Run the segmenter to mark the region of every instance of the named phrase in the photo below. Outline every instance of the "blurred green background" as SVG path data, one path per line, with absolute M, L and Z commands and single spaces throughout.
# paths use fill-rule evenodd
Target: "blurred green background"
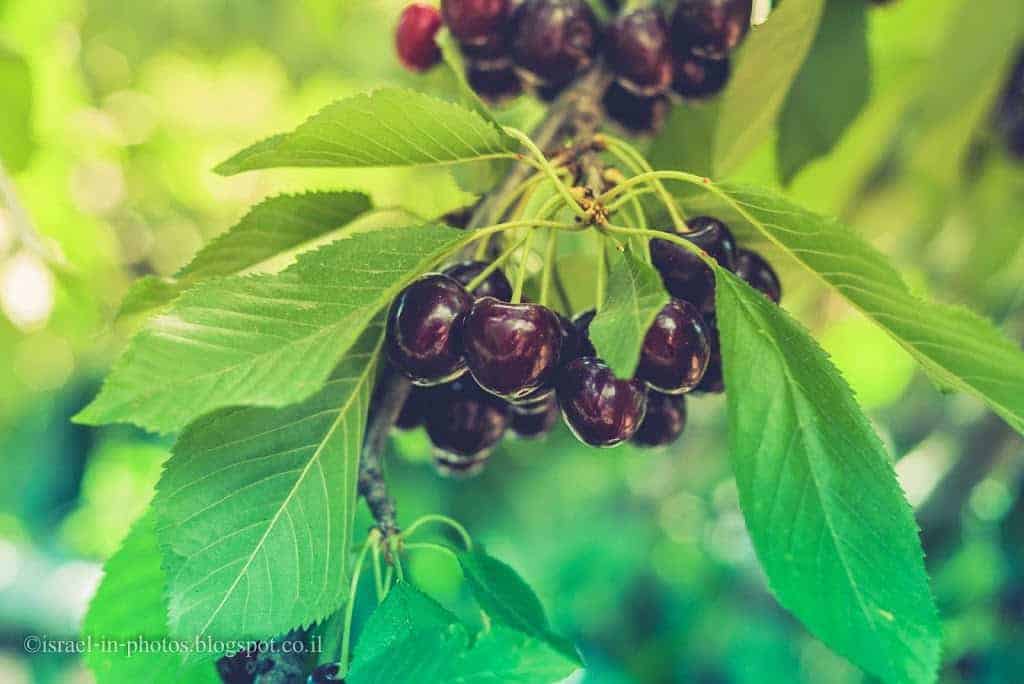
M 350 187 L 371 192 L 378 206 L 402 206 L 431 217 L 473 199 L 443 170 L 275 171 L 224 179 L 209 171 L 215 163 L 260 137 L 293 126 L 334 98 L 387 83 L 451 94 L 455 81 L 444 67 L 422 77 L 402 72 L 390 46 L 400 0 L 0 0 L 0 157 L 6 170 L 0 211 L 0 454 L 0 682 L 89 682 L 89 674 L 73 656 L 26 656 L 21 645 L 25 635 L 73 636 L 106 559 L 148 502 L 169 443 L 129 429 L 86 430 L 67 420 L 86 402 L 134 325 L 113 320 L 128 283 L 142 274 L 173 274 L 205 241 L 232 225 L 253 203 L 283 190 Z M 435 510 L 455 516 L 537 588 L 558 629 L 578 640 L 589 665 L 584 682 L 860 682 L 865 677 L 808 635 L 768 595 L 743 524 L 725 450 L 724 401 L 715 398 L 692 401 L 689 433 L 671 452 L 589 451 L 561 431 L 542 443 L 506 443 L 477 480 L 451 481 L 435 476 L 423 434 L 396 438 L 390 468 L 403 521 Z M 987 113 L 1013 56 L 1005 44 L 986 41 L 984 28 L 998 25 L 1000 1 L 906 0 L 869 14 L 872 96 L 832 154 L 803 169 L 787 192 L 816 209 L 839 215 L 890 255 L 920 289 L 986 313 L 1016 340 L 1024 339 L 1024 166 L 1011 162 L 990 130 Z M 1019 438 L 972 399 L 938 393 L 893 343 L 802 275 L 781 265 L 789 308 L 814 330 L 849 380 L 897 459 L 900 479 L 917 512 L 945 628 L 944 682 L 1024 682 L 1024 448 Z M 441 556 L 413 555 L 413 579 L 449 606 L 467 605 L 458 570 Z M 737 175 L 777 186 L 773 146 L 768 143 Z M 667 164 L 688 130 L 673 120 L 660 145 L 660 159 Z M 961 74 L 950 66 L 965 60 L 985 70 Z M 842 97 L 839 80 L 818 98 Z

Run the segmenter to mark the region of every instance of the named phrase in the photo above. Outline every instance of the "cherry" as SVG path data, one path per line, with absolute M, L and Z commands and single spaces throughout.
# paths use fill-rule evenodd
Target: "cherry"
M 227 684 L 252 684 L 258 674 L 273 668 L 272 661 L 261 659 L 259 651 L 255 648 L 241 649 L 232 655 L 221 657 L 216 664 L 217 671 L 222 681 Z
M 666 394 L 680 394 L 694 389 L 702 379 L 708 364 L 711 352 L 707 326 L 697 309 L 688 302 L 674 299 L 663 307 L 646 333 L 641 349 L 641 355 L 635 376 L 652 388 Z
M 736 254 L 735 267 L 735 273 L 754 288 L 762 293 L 778 305 L 781 299 L 781 284 L 777 275 L 768 262 L 756 252 L 744 249 L 739 249 Z
M 512 285 L 500 269 L 495 269 L 471 293 L 475 298 L 491 297 L 505 301 L 510 301 L 513 293 Z M 443 273 L 454 279 L 466 287 L 484 271 L 490 264 L 480 261 L 464 261 L 452 265 L 444 269 Z
M 318 666 L 313 670 L 308 679 L 307 684 L 327 684 L 344 681 L 338 676 L 340 672 L 340 666 L 336 663 L 331 663 Z
M 508 0 L 441 0 L 441 10 L 445 23 L 452 34 L 461 44 L 480 44 L 499 32 L 508 15 L 509 5 Z
M 440 62 L 442 57 L 440 49 L 435 40 L 436 35 L 441 28 L 442 20 L 439 12 L 434 6 L 422 3 L 413 3 L 403 9 L 396 30 L 395 39 L 396 49 L 400 60 L 405 67 L 411 71 L 418 72 L 426 71 Z
M 593 357 L 597 356 L 596 351 L 590 339 L 589 330 L 592 322 L 596 315 L 596 310 L 592 308 L 579 313 L 573 320 L 573 324 L 579 335 L 579 344 L 577 352 L 573 358 L 587 356 Z
M 386 348 L 392 363 L 416 384 L 428 386 L 450 381 L 463 373 L 466 367 L 461 348 L 461 334 L 464 322 L 472 306 L 473 298 L 457 280 L 442 274 L 428 274 L 415 281 L 399 294 L 392 304 L 387 317 Z
M 681 395 L 669 395 L 658 392 L 650 391 L 648 395 L 647 411 L 642 423 L 630 441 L 640 446 L 649 447 L 666 446 L 676 441 L 681 435 L 685 427 L 687 414 L 686 410 L 685 397 Z
M 723 58 L 740 43 L 750 27 L 752 8 L 752 0 L 679 0 L 671 21 L 671 33 L 674 50 L 680 55 L 691 54 L 700 57 L 715 59 Z
M 602 99 L 602 105 L 608 117 L 631 134 L 655 134 L 662 126 L 670 108 L 668 100 L 662 96 L 645 97 L 634 94 L 618 83 L 613 83 L 607 89 Z
M 543 306 L 532 304 L 508 304 L 491 297 L 485 297 L 476 301 L 465 322 L 464 333 L 465 358 L 473 378 L 487 391 L 511 401 L 523 399 L 552 381 L 559 362 L 562 339 L 561 325 L 556 314 Z
M 706 315 L 705 320 L 707 327 L 711 353 L 707 368 L 701 381 L 695 390 L 704 393 L 720 393 L 725 390 L 720 343 L 720 337 L 714 315 Z
M 608 447 L 617 445 L 633 436 L 643 419 L 646 406 L 646 394 L 640 381 L 633 379 L 619 379 L 603 361 L 592 357 L 583 357 L 573 361 L 564 368 L 560 376 L 557 388 L 558 399 L 566 422 L 574 434 L 583 442 L 593 446 Z
M 673 90 L 684 98 L 698 100 L 712 97 L 720 93 L 725 87 L 729 79 L 731 68 L 729 59 L 713 60 L 690 55 L 678 58 L 674 62 Z
M 470 378 L 463 378 L 437 390 L 426 417 L 426 430 L 434 446 L 441 451 L 447 460 L 463 462 L 467 459 L 474 459 L 488 452 L 503 436 L 508 422 L 508 406 L 500 400 L 484 392 Z
M 523 84 L 517 72 L 510 66 L 496 69 L 484 68 L 472 64 L 467 69 L 466 78 L 471 88 L 483 99 L 493 105 L 500 105 L 521 95 L 523 91 Z
M 600 32 L 596 17 L 585 0 L 526 0 L 513 16 L 511 49 L 514 61 L 539 83 L 558 86 L 566 84 L 591 66 L 598 47 Z
M 652 263 L 660 272 L 666 289 L 674 297 L 691 302 L 704 312 L 714 311 L 714 272 L 699 257 L 682 246 L 666 240 L 655 238 L 650 241 Z M 734 238 L 725 224 L 717 219 L 701 215 L 687 222 L 691 232 L 680 235 L 709 254 L 722 266 L 730 270 L 734 269 L 736 248 Z
M 448 212 L 441 219 L 450 227 L 461 229 L 466 229 L 476 208 L 474 204 Z
M 608 28 L 605 52 L 606 58 L 621 85 L 636 95 L 650 97 L 665 92 L 671 84 L 673 67 L 667 25 L 660 11 L 652 8 L 643 8 L 618 17 Z
M 460 50 L 465 59 L 474 67 L 484 70 L 493 70 L 511 66 L 511 56 L 509 52 L 508 39 L 505 32 L 498 32 L 490 35 L 476 43 L 470 43 L 460 44 Z
M 527 439 L 539 438 L 547 434 L 553 427 L 557 421 L 559 414 L 558 402 L 553 394 L 548 394 L 545 398 L 531 405 L 524 406 L 515 403 L 511 407 L 511 428 L 517 436 Z

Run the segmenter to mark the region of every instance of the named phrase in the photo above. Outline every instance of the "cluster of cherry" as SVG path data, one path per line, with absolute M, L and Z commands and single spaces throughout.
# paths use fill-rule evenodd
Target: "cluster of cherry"
M 414 71 L 422 71 L 436 65 L 442 57 L 434 37 L 444 24 L 458 42 L 467 65 L 467 81 L 480 96 L 494 104 L 516 97 L 526 89 L 549 101 L 603 56 L 616 78 L 602 99 L 607 116 L 631 132 L 655 130 L 669 109 L 671 93 L 686 99 L 704 99 L 722 91 L 730 74 L 729 54 L 747 33 L 751 20 L 752 0 L 679 0 L 668 15 L 653 7 L 636 9 L 616 17 L 607 27 L 602 26 L 586 0 L 442 0 L 440 11 L 430 4 L 415 3 L 404 8 L 396 33 L 396 46 L 401 62 Z
M 416 280 L 399 294 L 389 310 L 385 343 L 391 364 L 415 384 L 396 425 L 402 430 L 424 426 L 436 449 L 435 463 L 443 474 L 470 475 L 481 470 L 490 452 L 510 428 L 519 438 L 540 438 L 554 426 L 560 413 L 573 433 L 585 444 L 607 448 L 628 441 L 648 448 L 668 445 L 679 439 L 686 422 L 685 394 L 692 391 L 721 392 L 724 388 L 714 309 L 714 275 L 711 268 L 692 252 L 670 240 L 654 239 L 650 245 L 651 259 L 672 299 L 659 313 L 643 339 L 640 359 L 634 378 L 618 378 L 598 356 L 588 334 L 594 311 L 585 311 L 571 320 L 536 303 L 512 303 L 513 290 L 506 276 L 492 264 L 476 261 L 462 262 Z M 688 222 L 687 239 L 777 303 L 781 295 L 779 280 L 769 264 L 753 251 L 738 249 L 728 228 L 718 219 L 699 217 Z
M 1015 159 L 1024 160 L 1024 49 L 1022 49 L 1012 71 L 1009 79 L 1004 88 L 1001 98 L 997 107 L 996 120 L 997 129 L 1005 141 L 1008 151 Z

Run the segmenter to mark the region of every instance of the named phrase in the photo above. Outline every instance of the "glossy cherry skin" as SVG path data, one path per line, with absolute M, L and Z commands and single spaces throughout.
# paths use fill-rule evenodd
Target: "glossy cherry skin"
M 673 67 L 673 90 L 684 98 L 692 100 L 700 100 L 714 97 L 723 91 L 728 82 L 731 70 L 730 59 L 711 60 L 690 55 L 676 58 Z
M 516 405 L 511 405 L 511 427 L 514 434 L 521 438 L 530 439 L 540 438 L 547 434 L 555 425 L 560 414 L 558 403 L 553 393 L 533 405 L 526 406 Z
M 443 274 L 427 274 L 408 286 L 393 302 L 387 317 L 386 346 L 389 358 L 396 367 L 416 384 L 424 386 L 437 385 L 454 379 L 466 370 L 461 341 L 463 325 L 473 305 L 473 298 L 458 281 Z
M 652 262 L 661 274 L 666 290 L 674 297 L 693 303 L 703 312 L 712 312 L 714 308 L 714 273 L 699 257 L 682 246 L 666 240 L 655 238 L 650 243 Z M 733 270 L 735 263 L 736 244 L 732 234 L 724 223 L 711 217 L 702 216 L 689 220 L 688 226 L 692 232 L 679 235 L 704 250 L 726 269 Z
M 535 304 L 507 304 L 489 296 L 476 301 L 465 323 L 463 336 L 466 362 L 474 379 L 486 390 L 510 401 L 520 400 L 552 382 L 559 363 L 562 341 L 561 325 L 556 314 L 549 309 Z
M 431 399 L 433 392 L 431 388 L 413 386 L 410 391 L 395 422 L 395 427 L 400 430 L 407 431 L 415 429 L 423 425 L 428 410 L 431 404 Z
M 706 393 L 722 393 L 725 389 L 719 333 L 714 315 L 705 316 L 709 337 L 711 353 L 708 365 L 704 375 L 695 391 Z
M 434 457 L 433 462 L 437 473 L 443 477 L 460 480 L 471 478 L 480 474 L 484 470 L 489 456 L 465 460 L 454 460 L 442 455 Z
M 400 60 L 407 69 L 416 72 L 426 71 L 440 62 L 442 57 L 440 49 L 435 40 L 436 36 L 442 25 L 441 15 L 434 6 L 422 3 L 413 3 L 404 8 L 400 16 L 395 35 L 396 50 Z
M 600 29 L 595 15 L 585 0 L 526 0 L 513 16 L 511 52 L 515 63 L 537 82 L 554 86 L 564 85 L 591 66 L 599 47 Z
M 495 269 L 471 293 L 475 298 L 492 297 L 506 302 L 511 300 L 513 292 L 512 286 L 508 279 L 500 269 Z M 464 286 L 467 286 L 483 272 L 490 264 L 480 261 L 464 261 L 452 265 L 444 269 L 443 273 L 454 279 Z
M 673 62 L 667 25 L 660 11 L 653 8 L 643 8 L 618 17 L 607 28 L 604 53 L 607 61 L 622 86 L 639 96 L 650 97 L 666 92 L 672 81 Z
M 671 103 L 663 96 L 645 97 L 636 95 L 617 83 L 613 83 L 607 89 L 602 99 L 602 107 L 608 117 L 631 135 L 656 134 L 662 127 L 669 111 Z
M 782 289 L 778 276 L 767 261 L 757 253 L 747 249 L 738 249 L 735 264 L 735 273 L 746 282 L 777 304 L 781 301 Z
M 460 462 L 470 459 L 476 459 L 485 454 L 503 437 L 508 424 L 508 406 L 499 399 L 484 392 L 470 378 L 463 378 L 437 390 L 426 418 L 426 430 L 433 444 L 447 460 Z
M 699 384 L 706 370 L 711 353 L 708 329 L 701 315 L 693 305 L 686 301 L 674 299 L 664 306 L 647 332 L 643 341 L 636 377 L 644 381 L 649 387 L 666 394 L 681 394 L 692 390 Z
M 655 447 L 666 446 L 678 440 L 685 428 L 687 415 L 685 397 L 680 395 L 668 395 L 649 390 L 646 414 L 640 426 L 630 441 L 638 446 L 649 447 Z
M 592 322 L 596 315 L 596 309 L 589 309 L 577 314 L 572 321 L 579 335 L 579 345 L 574 358 L 586 356 L 591 357 L 597 357 L 596 351 L 590 339 L 589 329 Z
M 508 19 L 509 5 L 508 0 L 441 0 L 441 11 L 445 24 L 456 39 L 462 43 L 477 44 L 487 41 L 489 37 L 500 32 L 503 24 Z
M 605 363 L 594 357 L 584 357 L 575 360 L 566 366 L 561 373 L 557 389 L 558 399 L 565 421 L 577 438 L 589 445 L 599 447 L 610 447 L 615 446 L 631 438 L 638 428 L 644 417 L 646 406 L 646 393 L 641 382 L 634 379 L 618 379 Z
M 689 54 L 710 59 L 722 59 L 740 43 L 750 28 L 752 8 L 752 0 L 679 0 L 671 21 L 671 38 L 674 50 L 681 55 Z
M 523 86 L 521 78 L 514 68 L 510 66 L 498 69 L 480 68 L 471 64 L 466 73 L 467 81 L 472 89 L 483 99 L 491 105 L 501 105 L 523 94 Z

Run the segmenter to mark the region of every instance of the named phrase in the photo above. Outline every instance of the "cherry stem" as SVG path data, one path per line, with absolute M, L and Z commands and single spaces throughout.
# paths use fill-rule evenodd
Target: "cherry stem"
M 628 164 L 642 175 L 655 172 L 646 159 L 636 148 L 625 141 L 611 136 L 602 135 L 601 140 L 606 144 L 608 151 L 621 160 Z M 689 232 L 684 216 L 676 203 L 659 178 L 651 178 L 650 183 L 662 201 L 669 213 L 674 227 L 677 232 Z
M 719 268 L 717 261 L 696 245 L 690 241 L 678 235 L 668 232 L 652 230 L 637 229 L 607 224 L 601 227 L 608 232 L 641 237 L 663 239 L 683 247 L 700 258 L 714 270 Z
M 661 179 L 679 181 L 703 187 L 715 194 L 721 195 L 717 188 L 712 185 L 709 179 L 684 172 L 672 171 L 649 171 L 644 173 L 633 176 L 602 194 L 597 200 L 603 203 L 607 202 L 635 185 L 645 183 L 655 179 Z
M 607 260 L 606 245 L 603 236 L 599 235 L 598 243 L 599 249 L 596 281 L 595 308 L 598 312 L 602 310 L 606 294 L 607 286 Z
M 517 277 L 512 296 L 512 303 L 518 304 L 521 300 L 524 286 L 528 269 L 528 265 L 532 244 L 536 231 L 530 230 L 527 235 L 522 246 L 520 261 Z
M 544 268 L 542 274 L 539 298 L 541 306 L 547 306 L 551 286 L 552 272 L 554 269 L 554 263 L 557 256 L 557 247 L 558 233 L 553 230 L 549 230 L 545 253 L 544 264 Z
M 473 550 L 473 542 L 471 537 L 466 528 L 454 519 L 440 514 L 429 514 L 420 517 L 415 521 L 404 531 L 403 536 L 407 538 L 411 537 L 417 529 L 426 524 L 433 523 L 438 523 L 446 525 L 456 532 L 461 538 L 466 550 Z
M 468 283 L 465 288 L 468 292 L 472 292 L 478 287 L 496 270 L 506 261 L 507 261 L 516 250 L 525 243 L 526 238 L 524 237 L 506 250 L 492 261 L 485 269 Z
M 386 594 L 383 580 L 381 564 L 381 557 L 379 544 L 374 544 L 371 551 L 372 557 L 374 580 L 375 587 L 378 604 L 382 602 Z
M 530 137 L 521 131 L 506 126 L 505 131 L 522 143 L 554 184 L 556 189 L 571 209 L 581 218 L 586 218 L 586 213 L 571 194 L 567 185 L 563 182 L 554 168 Z
M 342 679 L 347 674 L 351 635 L 351 630 L 355 601 L 363 565 L 366 557 L 372 546 L 376 545 L 380 538 L 380 532 L 376 529 L 371 530 L 364 543 L 353 568 L 348 601 L 346 605 L 340 652 L 337 662 L 339 663 L 340 672 Z

